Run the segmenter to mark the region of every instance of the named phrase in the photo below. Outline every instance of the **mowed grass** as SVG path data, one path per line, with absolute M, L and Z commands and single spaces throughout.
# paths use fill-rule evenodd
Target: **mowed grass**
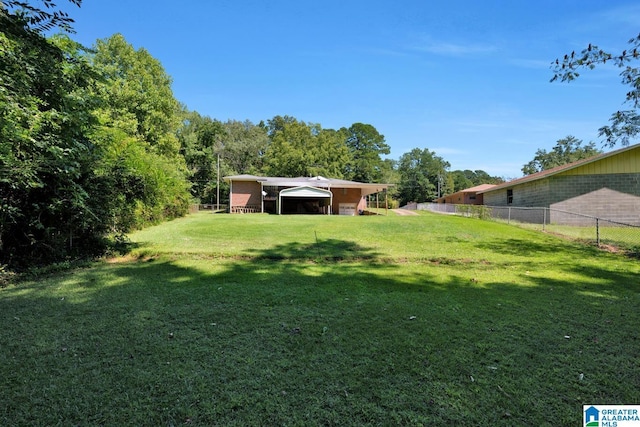
M 434 215 L 370 217 L 233 215 L 201 213 L 132 234 L 134 248 L 129 256 L 0 289 L 0 425 L 151 425 L 341 425 L 581 425 L 583 404 L 637 404 L 640 400 L 640 265 L 637 261 L 518 227 L 466 218 Z

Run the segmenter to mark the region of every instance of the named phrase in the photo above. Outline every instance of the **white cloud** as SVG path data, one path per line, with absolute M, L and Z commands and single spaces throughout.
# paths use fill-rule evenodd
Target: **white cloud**
M 615 25 L 620 24 L 624 24 L 633 26 L 637 27 L 638 22 L 640 22 L 640 5 L 635 4 L 633 5 L 629 5 L 613 8 L 603 13 L 602 16 L 610 23 Z M 636 34 L 630 34 L 630 36 L 634 36 Z
M 495 46 L 490 44 L 466 42 L 455 42 L 435 40 L 427 36 L 409 48 L 413 50 L 448 56 L 461 56 L 493 53 L 499 49 Z

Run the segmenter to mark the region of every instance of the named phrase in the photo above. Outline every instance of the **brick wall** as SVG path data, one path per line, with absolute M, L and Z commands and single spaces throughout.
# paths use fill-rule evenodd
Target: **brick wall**
M 261 206 L 261 183 L 244 181 L 233 181 L 232 186 L 232 193 L 230 203 L 230 208 L 239 207 L 243 207 L 251 205 Z
M 362 198 L 361 194 L 361 190 L 357 188 L 332 188 L 333 198 L 332 212 L 335 214 L 339 214 L 339 207 L 340 203 L 352 203 L 357 205 L 357 210 L 362 210 L 366 208 L 366 201 Z

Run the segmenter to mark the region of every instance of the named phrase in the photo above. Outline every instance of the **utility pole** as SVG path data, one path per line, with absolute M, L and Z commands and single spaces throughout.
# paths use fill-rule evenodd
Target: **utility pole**
M 220 194 L 220 154 L 218 150 L 217 159 L 217 185 L 216 206 L 216 211 L 220 210 L 219 196 Z

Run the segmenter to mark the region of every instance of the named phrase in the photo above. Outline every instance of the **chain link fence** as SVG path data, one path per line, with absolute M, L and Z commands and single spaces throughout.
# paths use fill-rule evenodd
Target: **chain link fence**
M 564 236 L 602 247 L 621 250 L 640 255 L 640 215 L 636 224 L 628 224 L 578 213 L 568 212 L 551 208 L 537 207 L 498 207 L 479 205 L 463 205 L 428 203 L 417 204 L 417 209 L 482 219 L 499 221 L 528 228 Z

